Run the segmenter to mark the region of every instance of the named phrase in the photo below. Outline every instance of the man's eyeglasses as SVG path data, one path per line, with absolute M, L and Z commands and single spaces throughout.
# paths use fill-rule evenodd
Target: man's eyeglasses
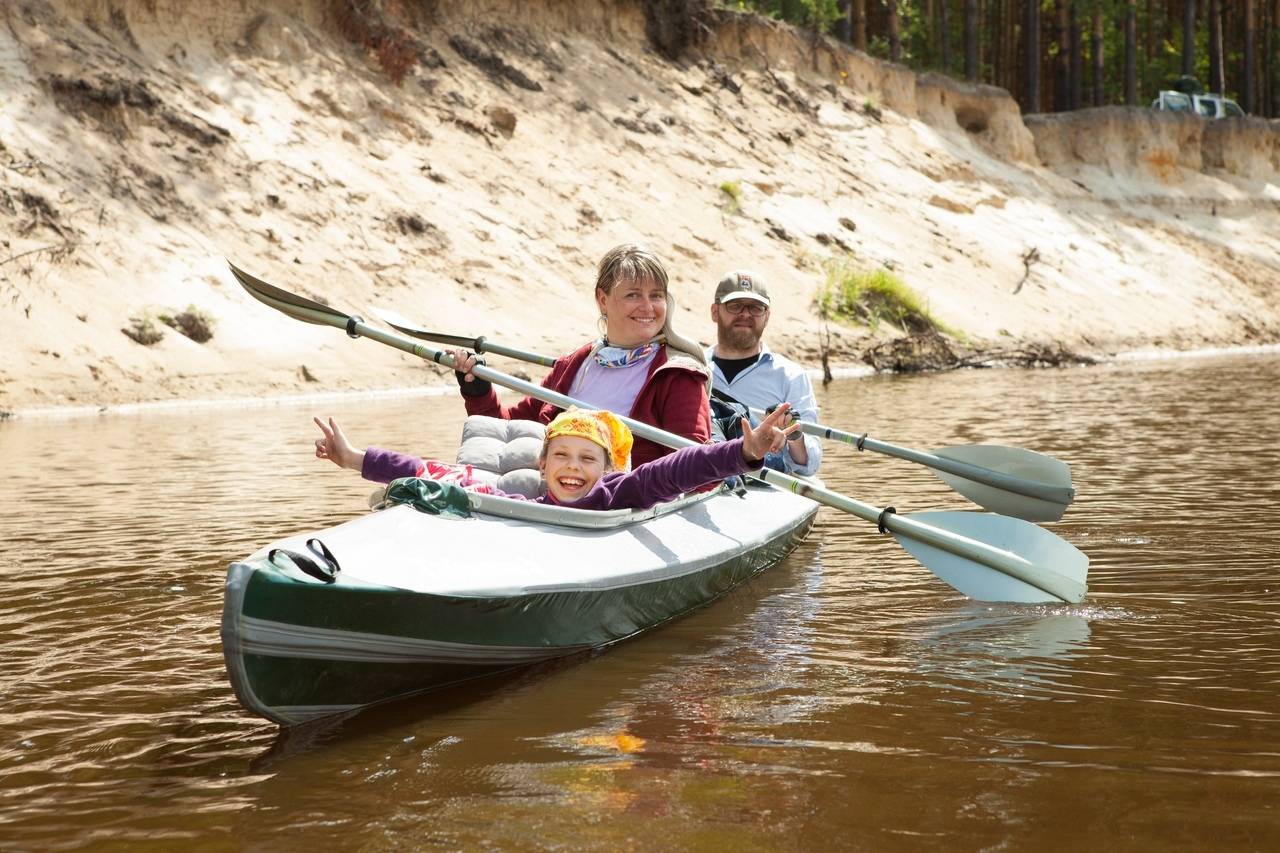
M 726 303 L 722 303 L 722 306 L 729 314 L 737 316 L 745 312 L 754 317 L 761 317 L 768 309 L 768 307 L 758 302 L 744 299 L 737 299 Z

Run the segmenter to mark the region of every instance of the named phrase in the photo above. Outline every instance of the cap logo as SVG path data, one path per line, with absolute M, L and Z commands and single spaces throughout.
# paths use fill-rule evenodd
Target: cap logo
M 757 281 L 754 273 L 743 271 L 736 271 L 726 275 L 718 284 L 715 291 L 715 301 L 723 303 L 738 299 L 748 298 L 760 301 L 763 305 L 768 306 L 770 301 L 766 281 Z

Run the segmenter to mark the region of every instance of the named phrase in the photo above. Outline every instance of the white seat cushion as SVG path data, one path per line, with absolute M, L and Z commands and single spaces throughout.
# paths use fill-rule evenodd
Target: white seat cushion
M 506 420 L 478 415 L 468 416 L 464 423 L 461 442 L 456 459 L 458 463 L 471 465 L 476 479 L 490 484 L 507 494 L 519 494 L 533 499 L 543 492 L 542 478 L 536 466 L 541 449 L 546 427 L 536 421 Z

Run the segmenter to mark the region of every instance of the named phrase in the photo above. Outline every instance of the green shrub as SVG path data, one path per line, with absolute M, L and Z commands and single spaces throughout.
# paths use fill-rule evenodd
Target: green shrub
M 752 11 L 765 16 L 823 33 L 831 31 L 844 14 L 836 0 L 738 0 L 723 4 L 741 11 Z
M 148 313 L 129 318 L 130 327 L 121 329 L 121 332 L 136 342 L 144 346 L 152 346 L 164 338 L 164 332 L 156 326 L 152 317 Z
M 821 318 L 849 325 L 864 324 L 875 330 L 881 322 L 888 322 L 911 334 L 935 330 L 948 331 L 930 313 L 916 293 L 891 271 L 883 268 L 869 271 L 855 269 L 844 263 L 832 263 L 827 265 L 826 281 L 818 296 L 818 313 Z
M 725 181 L 719 184 L 719 189 L 722 194 L 728 198 L 725 204 L 726 211 L 731 214 L 735 214 L 739 212 L 741 208 L 742 189 L 739 181 Z
M 190 304 L 184 311 L 174 315 L 163 313 L 158 315 L 158 319 L 166 325 L 178 331 L 185 336 L 198 343 L 204 343 L 211 339 L 213 335 L 214 318 L 207 312 Z

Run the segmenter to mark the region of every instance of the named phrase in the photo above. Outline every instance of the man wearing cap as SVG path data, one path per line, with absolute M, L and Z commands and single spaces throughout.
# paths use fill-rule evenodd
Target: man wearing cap
M 717 327 L 717 344 L 707 352 L 711 364 L 714 390 L 752 408 L 767 409 L 787 401 L 799 420 L 817 423 L 818 409 L 810 378 L 802 366 L 786 357 L 771 352 L 762 340 L 770 315 L 770 300 L 766 286 L 759 276 L 751 272 L 740 271 L 729 274 L 719 282 L 710 314 Z M 765 458 L 765 466 L 805 477 L 816 473 L 821 460 L 822 450 L 820 440 L 797 429 L 791 433 L 784 449 Z

